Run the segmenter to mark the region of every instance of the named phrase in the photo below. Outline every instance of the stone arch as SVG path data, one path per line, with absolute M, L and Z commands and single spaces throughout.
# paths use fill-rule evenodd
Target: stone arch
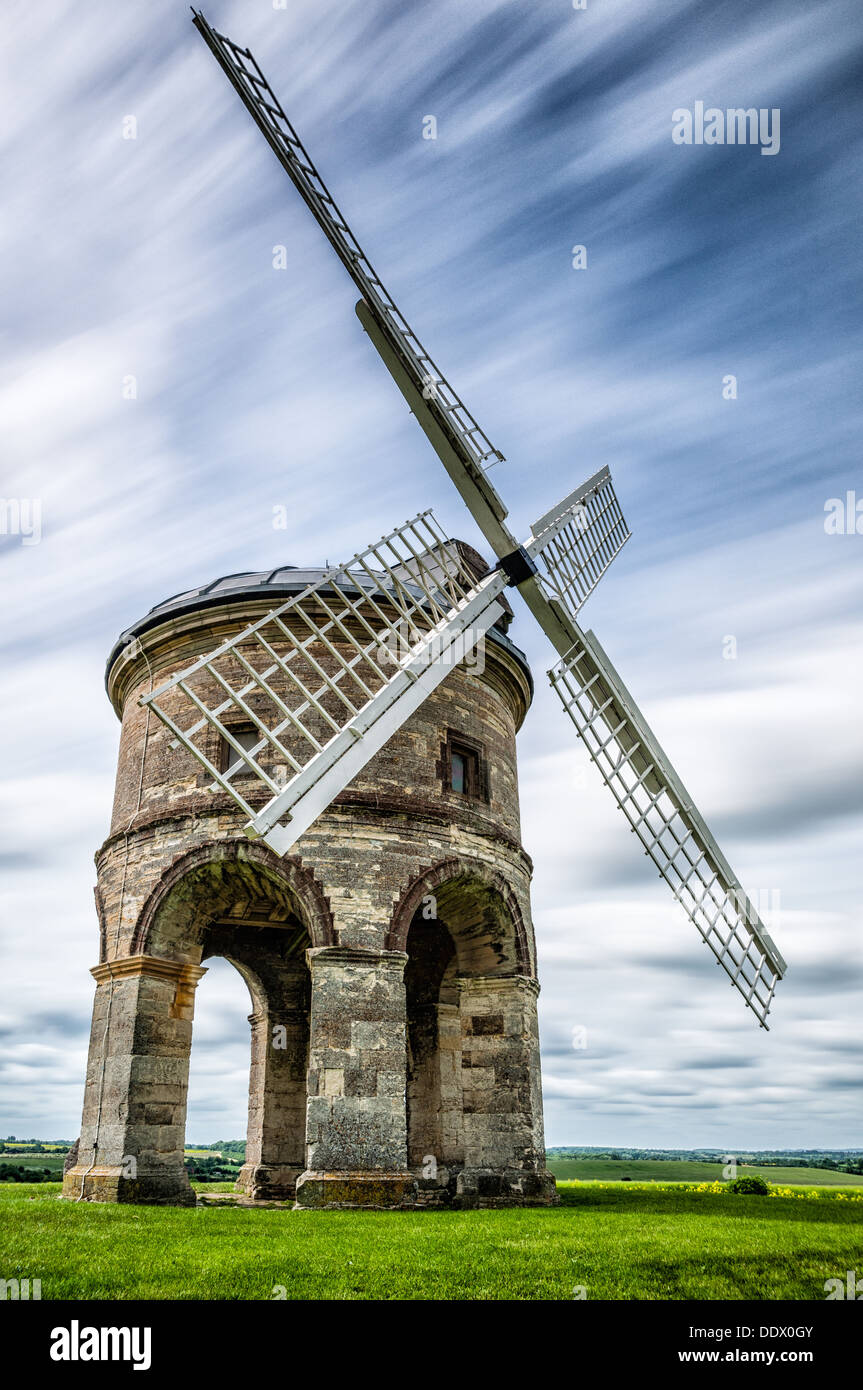
M 201 963 L 216 956 L 227 960 L 243 978 L 251 995 L 251 1038 L 246 1162 L 239 1180 L 240 1189 L 257 1198 L 292 1198 L 298 1174 L 304 1169 L 311 983 L 306 954 L 309 947 L 333 945 L 333 925 L 329 905 L 314 877 L 298 858 L 280 860 L 264 847 L 239 840 L 209 842 L 177 856 L 149 894 L 137 922 L 129 960 L 149 963 L 147 969 L 191 969 L 202 975 Z M 169 1121 L 177 1142 L 172 1164 L 182 1174 L 182 1136 L 185 1125 L 193 1015 L 191 991 L 185 1031 L 173 1041 L 170 1064 L 160 1063 L 160 1073 L 170 1070 L 176 1097 Z M 148 1022 L 152 1047 L 159 1050 L 167 1033 L 164 1021 L 154 1018 Z M 168 1116 L 150 1107 L 153 1125 L 168 1124 Z M 167 1134 L 155 1144 L 167 1146 Z
M 313 874 L 296 855 L 280 859 L 263 846 L 237 839 L 226 841 L 213 841 L 178 855 L 152 889 L 138 917 L 131 945 L 131 953 L 187 959 L 195 956 L 197 940 L 205 923 L 195 889 L 207 883 L 207 910 L 211 920 L 220 903 L 236 913 L 238 892 L 245 890 L 250 908 L 263 899 L 271 901 L 276 912 L 280 906 L 303 924 L 314 947 L 337 944 L 330 903 Z
M 430 894 L 436 899 L 438 918 L 447 924 L 454 939 L 459 957 L 456 968 L 462 973 L 492 974 L 513 972 L 533 979 L 534 973 L 529 937 L 519 902 L 509 883 L 501 874 L 481 861 L 458 857 L 438 861 L 414 878 L 395 903 L 387 939 L 387 949 L 405 951 L 411 926 Z M 483 952 L 481 943 L 484 936 L 487 949 Z
M 389 949 L 406 951 L 405 983 L 407 1056 L 406 1093 L 408 1164 L 422 1182 L 452 1189 L 466 1166 L 477 1160 L 476 1125 L 492 1134 L 500 1123 L 494 1107 L 510 1103 L 503 1096 L 505 1069 L 501 1059 L 523 1044 L 523 1028 L 513 1002 L 522 987 L 532 988 L 532 968 L 528 933 L 516 895 L 501 874 L 481 861 L 453 856 L 437 862 L 414 878 L 395 903 L 388 942 Z

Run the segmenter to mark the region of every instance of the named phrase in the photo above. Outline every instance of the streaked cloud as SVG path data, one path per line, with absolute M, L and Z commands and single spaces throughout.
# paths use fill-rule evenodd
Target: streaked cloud
M 824 502 L 863 485 L 860 463 L 859 64 L 863 23 L 850 0 L 643 4 L 608 0 L 577 13 L 564 1 L 293 2 L 287 11 L 212 0 L 209 18 L 253 48 L 389 288 L 508 460 L 494 475 L 520 530 L 594 469 L 610 464 L 634 536 L 590 603 L 589 618 L 751 891 L 779 892 L 775 934 L 790 964 L 768 1035 L 758 1031 L 638 850 L 572 736 L 541 674 L 550 656 L 523 612 L 514 629 L 538 676 L 535 710 L 520 737 L 524 841 L 533 858 L 550 1142 L 730 1146 L 859 1143 L 861 736 L 861 537 L 824 534 Z M 108 829 L 118 731 L 102 687 L 103 662 L 117 634 L 164 596 L 230 571 L 340 558 L 429 504 L 454 533 L 479 537 L 357 324 L 352 287 L 190 25 L 186 8 L 160 0 L 142 9 L 51 0 L 12 16 L 0 138 L 7 173 L 0 227 L 6 325 L 0 387 L 4 433 L 3 496 L 42 499 L 43 542 L 30 548 L 0 536 L 4 922 L 3 1112 L 13 1133 L 77 1133 L 96 947 L 92 855 Z M 201 1141 L 243 1131 L 247 1061 L 245 985 L 215 962 L 200 991 L 188 1134 Z M 782 108 L 782 151 L 768 160 L 751 148 L 673 146 L 671 112 L 694 103 Z M 588 247 L 588 270 L 571 269 L 572 245 Z M 290 270 L 273 270 L 273 246 L 288 247 Z M 420 139 L 425 115 L 437 116 L 439 140 Z M 289 506 L 289 530 L 272 529 L 277 504 Z M 722 400 L 725 374 L 738 377 L 738 400 Z M 121 139 L 124 116 L 137 118 L 137 140 Z M 574 1026 L 587 1027 L 587 1049 L 571 1048 Z M 722 658 L 725 636 L 737 638 L 737 659 Z

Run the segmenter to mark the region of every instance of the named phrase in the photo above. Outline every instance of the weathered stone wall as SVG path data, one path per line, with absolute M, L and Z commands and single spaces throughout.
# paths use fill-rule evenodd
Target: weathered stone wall
M 203 969 L 142 955 L 98 966 L 92 971 L 97 981 L 81 1136 L 76 1163 L 64 1176 L 64 1193 L 74 1198 L 193 1205 L 195 1198 L 182 1165 L 189 1052 L 195 987 Z
M 457 668 L 282 860 L 241 834 L 247 818 L 182 749 L 171 749 L 168 731 L 138 704 L 139 696 L 264 612 L 266 604 L 228 605 L 170 620 L 142 637 L 142 652 L 114 662 L 108 689 L 123 720 L 111 833 L 97 856 L 101 963 L 150 958 L 187 972 L 185 1014 L 174 1016 L 168 979 L 105 977 L 97 993 L 80 1153 L 65 1190 L 115 1200 L 189 1200 L 181 1156 L 194 972 L 209 949 L 253 970 L 252 955 L 213 948 L 214 923 L 307 933 L 311 1013 L 278 993 L 291 988 L 287 975 L 254 1003 L 249 1148 L 243 1186 L 258 1197 L 292 1190 L 301 1161 L 307 1166 L 300 1190 L 307 1205 L 324 1205 L 352 1191 L 395 1205 L 413 1199 L 419 1148 L 436 1141 L 451 1198 L 500 1200 L 504 1189 L 479 1193 L 479 1178 L 489 1166 L 500 1174 L 544 1171 L 535 1004 L 535 952 L 530 915 L 530 861 L 520 844 L 515 735 L 530 700 L 530 686 L 523 665 L 506 645 L 487 641 L 483 673 Z M 430 894 L 439 899 L 466 977 L 496 975 L 484 993 L 471 977 L 458 986 L 474 1000 L 466 1014 L 457 992 L 435 1003 L 437 1056 L 430 1059 L 430 1109 L 417 1132 L 409 1164 L 405 1093 L 407 1056 L 404 968 L 408 930 L 420 904 Z M 483 778 L 473 797 L 450 790 L 446 777 L 447 738 L 451 732 L 482 749 Z M 488 989 L 503 991 L 505 1030 L 480 1042 L 464 1024 L 486 1012 Z M 112 1171 L 140 1154 L 153 1191 L 125 1186 Z M 271 1029 L 280 1018 L 290 1034 L 289 1058 L 269 1056 Z M 489 1109 L 479 1097 L 489 1078 L 512 1093 Z M 305 1154 L 297 1152 L 298 1115 L 307 1104 Z M 111 998 L 112 1023 L 105 1034 L 106 998 Z M 125 1093 L 133 1120 L 121 1118 Z M 266 798 L 249 789 L 252 806 Z

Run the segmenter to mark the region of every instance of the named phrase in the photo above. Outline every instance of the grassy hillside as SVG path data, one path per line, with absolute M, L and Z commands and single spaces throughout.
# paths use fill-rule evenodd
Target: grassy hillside
M 56 1174 L 62 1175 L 65 1152 L 52 1151 L 39 1154 L 21 1154 L 9 1152 L 0 1155 L 0 1169 L 9 1168 L 17 1169 L 22 1168 L 40 1173 L 47 1169 Z
M 603 1181 L 619 1182 L 627 1177 L 640 1182 L 707 1182 L 721 1178 L 723 1164 L 680 1160 L 569 1158 L 549 1156 L 548 1168 L 558 1180 Z M 775 1185 L 834 1186 L 863 1187 L 863 1177 L 827 1169 L 739 1164 L 738 1171 L 741 1175 L 758 1174 Z
M 0 1186 L 0 1266 L 8 1275 L 42 1279 L 42 1299 L 132 1298 L 270 1300 L 279 1286 L 288 1299 L 572 1299 L 581 1286 L 589 1299 L 824 1299 L 824 1281 L 859 1267 L 863 1245 L 863 1202 L 852 1193 L 758 1197 L 630 1185 L 562 1188 L 563 1205 L 556 1209 L 461 1212 L 293 1212 L 285 1209 L 202 1206 L 192 1209 L 76 1204 L 57 1200 L 57 1185 Z

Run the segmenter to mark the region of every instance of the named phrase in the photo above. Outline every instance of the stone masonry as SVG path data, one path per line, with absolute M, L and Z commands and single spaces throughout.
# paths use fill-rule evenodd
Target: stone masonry
M 283 859 L 242 834 L 247 818 L 228 795 L 210 790 L 207 777 L 138 698 L 280 602 L 301 582 L 283 569 L 278 578 L 236 576 L 162 604 L 121 638 L 109 661 L 106 686 L 122 724 L 115 799 L 109 835 L 96 856 L 100 948 L 81 1134 L 75 1161 L 64 1177 L 64 1195 L 70 1199 L 178 1204 L 195 1203 L 182 1161 L 195 991 L 214 955 L 232 961 L 251 993 L 248 1149 L 238 1187 L 253 1199 L 294 1200 L 303 1207 L 526 1204 L 555 1202 L 555 1185 L 545 1166 L 536 1007 L 538 989 L 529 893 L 531 863 L 520 842 L 515 736 L 530 702 L 532 685 L 524 657 L 500 629 L 488 634 L 481 664 L 458 666 Z M 457 754 L 471 769 L 463 790 L 455 787 L 451 768 Z M 243 793 L 253 806 L 265 799 L 251 784 Z

